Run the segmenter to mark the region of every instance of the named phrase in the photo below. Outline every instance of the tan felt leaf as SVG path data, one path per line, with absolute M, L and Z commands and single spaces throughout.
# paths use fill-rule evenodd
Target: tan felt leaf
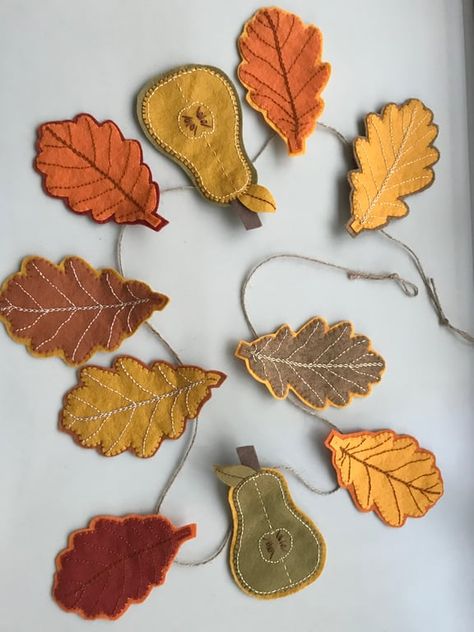
M 240 53 L 243 60 L 238 69 L 239 79 L 247 90 L 247 100 L 252 107 L 262 113 L 266 121 L 281 137 L 287 143 L 289 155 L 294 155 L 304 152 L 306 139 L 313 131 L 324 106 L 321 93 L 330 78 L 330 64 L 321 61 L 322 49 L 322 35 L 319 29 L 313 25 L 305 24 L 297 15 L 275 7 L 267 7 L 259 10 L 246 24 L 238 42 Z
M 226 375 L 216 371 L 208 371 L 192 366 L 182 366 L 174 367 L 165 362 L 159 361 L 147 366 L 132 357 L 122 356 L 116 358 L 111 369 L 88 365 L 80 371 L 79 385 L 66 394 L 61 415 L 61 427 L 74 434 L 83 447 L 97 447 L 105 456 L 113 456 L 129 449 L 141 458 L 154 456 L 164 438 L 176 439 L 182 435 L 187 420 L 196 418 L 203 405 L 211 396 L 211 389 L 220 386 Z
M 361 511 L 373 511 L 387 524 L 394 527 L 401 527 L 408 517 L 422 517 L 439 499 L 443 493 L 443 483 L 440 472 L 435 463 L 435 457 L 431 452 L 420 447 L 416 439 L 408 435 L 398 435 L 391 430 L 375 432 L 364 431 L 348 434 L 332 431 L 324 443 L 332 451 L 332 461 L 337 473 L 339 484 L 348 489 L 355 504 Z
M 408 212 L 408 207 L 402 198 L 431 186 L 434 179 L 434 173 L 431 167 L 439 160 L 439 152 L 432 144 L 437 137 L 438 127 L 432 123 L 433 114 L 420 100 L 412 99 L 400 106 L 392 103 L 385 106 L 380 115 L 372 113 L 367 116 L 365 122 L 367 136 L 357 138 L 354 144 L 354 151 L 359 169 L 349 173 L 349 181 L 352 187 L 351 200 L 351 218 L 347 225 L 348 231 L 355 236 L 362 231 L 380 228 L 386 225 L 392 217 L 404 217 Z
M 16 341 L 24 344 L 34 356 L 60 356 L 67 364 L 76 365 L 84 363 L 98 350 L 111 351 L 117 348 L 125 338 L 131 335 L 154 311 L 163 309 L 169 300 L 166 296 L 152 291 L 149 286 L 139 281 L 125 279 L 112 269 L 96 270 L 80 257 L 68 257 L 57 265 L 41 257 L 32 256 L 24 259 L 20 270 L 5 281 L 0 292 L 0 318 L 5 324 L 9 335 Z
M 235 487 L 246 478 L 255 474 L 256 474 L 256 470 L 250 467 L 243 465 L 235 465 L 227 466 L 215 465 L 214 470 L 217 477 L 224 483 L 230 487 Z
M 286 324 L 280 327 L 276 333 L 265 335 L 249 343 L 241 341 L 236 351 L 236 356 L 244 361 L 248 370 L 255 379 L 265 384 L 275 398 L 284 400 L 291 390 L 306 405 L 315 409 L 321 409 L 330 405 L 341 407 L 348 405 L 353 396 L 365 396 L 369 394 L 371 384 L 380 381 L 385 365 L 383 358 L 373 351 L 368 337 L 353 334 L 352 323 L 342 321 L 330 327 L 323 318 L 315 317 L 302 326 L 296 333 Z

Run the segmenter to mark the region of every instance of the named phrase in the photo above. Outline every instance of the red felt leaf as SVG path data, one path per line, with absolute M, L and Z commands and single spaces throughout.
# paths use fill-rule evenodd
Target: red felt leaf
M 141 223 L 159 231 L 168 222 L 156 213 L 159 200 L 159 186 L 153 181 L 149 167 L 143 163 L 141 146 L 138 141 L 125 139 L 117 125 L 113 121 L 97 122 L 90 114 L 80 114 L 72 120 L 47 122 L 39 127 L 35 167 L 42 174 L 45 191 L 52 196 L 64 199 L 69 208 L 78 213 L 91 213 L 93 219 L 100 223 L 113 219 L 118 223 Z
M 53 589 L 53 597 L 63 610 L 75 612 L 86 619 L 106 618 L 115 619 L 121 616 L 132 603 L 142 602 L 148 595 L 153 587 L 163 584 L 167 573 L 182 543 L 196 535 L 196 524 L 191 524 L 177 528 L 166 518 L 160 515 L 138 515 L 132 514 L 124 517 L 104 516 L 95 517 L 86 529 L 75 531 L 70 535 L 67 548 L 60 552 L 56 559 L 56 570 Z

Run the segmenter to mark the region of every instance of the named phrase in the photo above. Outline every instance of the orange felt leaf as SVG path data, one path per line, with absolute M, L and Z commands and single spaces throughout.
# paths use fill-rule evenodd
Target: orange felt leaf
M 80 114 L 72 120 L 49 122 L 40 126 L 38 130 L 37 153 L 35 167 L 43 176 L 43 186 L 50 196 L 63 198 L 71 210 L 80 213 L 91 213 L 94 220 L 101 223 L 113 219 L 118 223 L 141 223 L 159 231 L 168 222 L 156 213 L 159 200 L 159 186 L 153 181 L 149 167 L 143 163 L 141 146 L 138 141 L 125 139 L 117 125 L 110 120 L 99 124 L 90 114 Z
M 440 153 L 433 145 L 438 133 L 438 127 L 433 122 L 433 113 L 419 99 L 411 99 L 401 105 L 391 103 L 386 105 L 380 114 L 372 113 L 365 118 L 366 136 L 357 138 L 354 142 L 354 154 L 359 168 L 350 172 L 348 176 L 351 187 L 351 217 L 347 225 L 348 232 L 354 236 L 365 230 L 379 229 L 387 225 L 391 219 L 404 217 L 409 211 L 405 198 L 430 186 L 435 178 L 433 166 L 439 159 Z
M 56 559 L 56 571 L 53 588 L 53 597 L 60 607 L 67 611 L 74 612 L 87 619 L 118 619 L 132 603 L 140 603 L 146 599 L 153 587 L 161 585 L 165 582 L 166 575 L 181 545 L 196 535 L 196 524 L 190 524 L 177 528 L 162 515 L 131 515 L 123 517 L 107 516 L 94 517 L 87 528 L 75 531 L 70 535 L 67 548 L 60 552 Z
M 408 435 L 398 435 L 390 430 L 374 432 L 365 431 L 345 434 L 333 430 L 324 443 L 332 451 L 332 462 L 337 474 L 339 485 L 347 488 L 357 508 L 363 511 L 373 511 L 387 524 L 394 527 L 402 527 L 408 517 L 422 517 L 439 499 L 443 493 L 443 483 L 440 471 L 436 466 L 435 457 L 431 452 L 420 447 L 416 439 Z
M 4 322 L 10 336 L 16 341 L 24 344 L 34 356 L 60 356 L 67 364 L 78 365 L 86 361 L 98 350 L 111 351 L 119 347 L 123 339 L 131 335 L 154 311 L 163 309 L 169 300 L 166 296 L 152 291 L 150 287 L 139 281 L 125 279 L 112 269 L 96 270 L 80 257 L 67 257 L 58 266 L 44 258 L 32 256 L 24 259 L 20 270 L 5 281 L 0 292 L 0 321 Z
M 330 72 L 330 64 L 321 61 L 322 47 L 322 35 L 319 29 L 313 25 L 307 25 L 296 15 L 278 8 L 261 8 L 246 24 L 238 42 L 240 53 L 243 60 L 238 69 L 239 79 L 247 89 L 247 100 L 251 106 L 263 114 L 266 121 L 287 143 L 290 156 L 305 152 L 305 139 L 315 130 L 316 122 L 323 110 L 324 103 L 320 95 L 329 80 Z

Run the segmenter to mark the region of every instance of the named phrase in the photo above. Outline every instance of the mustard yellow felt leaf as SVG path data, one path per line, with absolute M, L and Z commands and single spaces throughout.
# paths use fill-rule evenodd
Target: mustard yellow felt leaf
M 380 114 L 371 113 L 365 118 L 366 136 L 357 138 L 354 144 L 354 151 L 359 169 L 349 173 L 349 181 L 352 187 L 351 198 L 351 217 L 346 227 L 353 236 L 363 231 L 377 229 L 386 225 L 393 216 L 399 218 L 407 215 L 409 208 L 402 198 L 431 186 L 434 179 L 434 173 L 431 167 L 439 160 L 439 152 L 432 144 L 437 136 L 438 128 L 433 122 L 433 113 L 420 100 L 412 99 L 400 106 L 392 103 L 385 106 Z
M 238 199 L 245 207 L 252 211 L 257 213 L 262 212 L 274 213 L 276 209 L 276 203 L 270 191 L 261 185 L 256 184 L 252 184 L 245 193 L 241 194 Z
M 408 517 L 422 517 L 439 499 L 443 493 L 443 483 L 440 471 L 436 466 L 435 457 L 431 452 L 420 447 L 416 439 L 408 435 L 398 435 L 390 430 L 375 432 L 364 431 L 348 434 L 332 431 L 324 443 L 332 451 L 332 461 L 337 474 L 340 486 L 347 488 L 357 508 L 363 511 L 373 511 L 387 524 L 393 527 L 401 527 Z
M 81 369 L 79 384 L 66 395 L 61 416 L 61 425 L 67 431 L 71 432 L 84 447 L 97 447 L 105 456 L 113 456 L 129 449 L 141 457 L 151 457 L 156 452 L 164 438 L 176 439 L 184 432 L 186 420 L 195 418 L 203 405 L 211 396 L 211 389 L 220 386 L 225 378 L 225 374 L 215 371 L 206 371 L 194 366 L 173 366 L 161 361 L 155 362 L 148 367 L 130 356 L 116 357 L 111 370 L 92 365 Z

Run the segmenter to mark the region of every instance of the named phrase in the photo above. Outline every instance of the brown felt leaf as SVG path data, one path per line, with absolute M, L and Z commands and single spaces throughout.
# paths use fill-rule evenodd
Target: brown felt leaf
M 339 484 L 348 489 L 355 504 L 362 511 L 373 511 L 387 524 L 394 527 L 401 527 L 408 517 L 422 517 L 439 499 L 443 493 L 443 483 L 440 472 L 435 463 L 435 457 L 431 452 L 420 447 L 416 439 L 408 435 L 398 435 L 390 430 L 375 432 L 364 431 L 348 434 L 332 431 L 325 443 L 332 453 L 332 461 L 337 473 Z
M 157 183 L 152 181 L 150 169 L 143 163 L 141 146 L 138 141 L 125 139 L 117 125 L 110 120 L 99 124 L 90 114 L 80 114 L 72 120 L 47 122 L 39 127 L 35 167 L 43 176 L 44 189 L 52 196 L 62 198 L 72 210 L 78 213 L 90 213 L 96 222 L 104 222 L 113 219 L 118 223 L 143 223 L 157 231 L 167 224 L 166 220 L 156 213 L 159 200 L 159 188 Z
M 67 611 L 76 613 L 85 619 L 117 619 L 134 603 L 141 603 L 146 599 L 153 587 L 162 585 L 165 581 L 167 573 L 183 542 L 196 537 L 196 524 L 189 524 L 178 528 L 162 515 L 139 515 L 133 514 L 124 517 L 106 516 L 96 516 L 86 528 L 75 531 L 69 536 L 67 548 L 57 555 L 53 591 L 53 597 L 60 607 Z
M 384 107 L 380 115 L 373 113 L 368 115 L 365 120 L 366 136 L 357 138 L 354 144 L 354 151 L 359 169 L 349 173 L 349 181 L 352 187 L 351 200 L 351 218 L 346 227 L 353 236 L 364 230 L 378 229 L 386 225 L 391 218 L 399 218 L 408 214 L 408 205 L 403 201 L 405 197 L 430 186 L 435 178 L 432 166 L 439 160 L 439 151 L 432 145 L 438 134 L 438 128 L 433 122 L 433 114 L 420 100 L 412 99 L 401 105 L 389 104 Z
M 330 64 L 321 61 L 322 47 L 322 33 L 313 25 L 307 25 L 296 15 L 275 7 L 259 9 L 246 24 L 238 42 L 242 61 L 238 70 L 239 79 L 247 89 L 247 100 L 252 107 L 261 112 L 267 122 L 287 143 L 289 154 L 294 155 L 304 152 L 306 138 L 311 134 L 324 107 L 324 103 L 320 95 L 329 80 L 330 72 Z
M 57 265 L 41 257 L 34 256 L 23 259 L 20 271 L 5 280 L 0 293 L 0 318 L 5 324 L 9 335 L 15 340 L 25 345 L 34 356 L 60 356 L 67 364 L 78 365 L 85 362 L 98 350 L 111 351 L 119 347 L 123 339 L 131 335 L 154 311 L 163 309 L 169 300 L 166 296 L 152 291 L 149 286 L 139 281 L 125 279 L 112 269 L 96 270 L 80 257 L 68 257 Z
M 115 359 L 111 370 L 93 365 L 81 369 L 79 384 L 65 396 L 61 419 L 62 427 L 73 434 L 84 447 L 98 447 L 105 456 L 114 456 L 130 448 L 138 457 L 150 457 L 154 455 L 164 438 L 177 439 L 183 434 L 187 420 L 196 418 L 205 402 L 211 397 L 211 390 L 221 385 L 225 378 L 225 374 L 215 371 L 207 371 L 194 366 L 173 366 L 161 361 L 155 362 L 148 367 L 132 357 L 120 356 Z
M 348 406 L 353 396 L 365 396 L 369 394 L 371 385 L 379 381 L 385 366 L 383 358 L 373 351 L 369 339 L 361 335 L 353 334 L 352 323 L 341 321 L 330 327 L 323 318 L 315 317 L 302 326 L 296 333 L 286 324 L 280 327 L 276 333 L 265 335 L 249 343 L 241 341 L 235 355 L 244 361 L 249 372 L 257 380 L 265 384 L 273 396 L 278 399 L 285 399 L 291 390 L 306 405 L 315 409 L 322 409 L 330 404 L 339 407 Z

